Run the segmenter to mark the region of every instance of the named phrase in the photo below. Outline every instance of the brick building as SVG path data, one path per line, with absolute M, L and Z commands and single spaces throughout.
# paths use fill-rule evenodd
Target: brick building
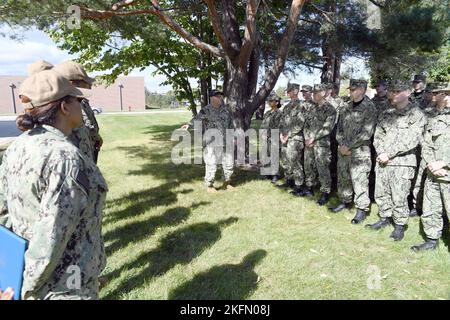
M 145 111 L 145 88 L 144 77 L 119 77 L 114 84 L 107 87 L 101 85 L 93 87 L 92 94 L 90 98 L 90 105 L 94 107 L 101 107 L 103 112 L 128 111 Z M 12 115 L 16 113 L 20 114 L 23 110 L 18 94 L 21 82 L 27 77 L 23 76 L 0 76 L 0 115 Z

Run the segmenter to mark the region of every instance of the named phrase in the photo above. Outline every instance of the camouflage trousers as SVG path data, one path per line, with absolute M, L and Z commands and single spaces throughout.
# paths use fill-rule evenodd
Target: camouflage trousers
M 275 175 L 279 175 L 280 173 L 280 168 L 279 168 L 281 153 L 281 143 L 279 143 L 279 148 L 274 152 L 278 151 L 278 154 L 272 154 L 272 149 L 271 137 L 270 134 L 267 138 L 266 136 L 264 142 L 266 146 L 266 154 L 268 158 L 269 163 L 262 164 L 262 167 L 266 169 L 265 171 L 270 171 L 270 173 L 264 173 L 266 174 Z M 276 165 L 276 162 L 278 162 L 278 165 Z
M 433 178 L 427 177 L 425 184 L 425 188 L 423 200 L 423 212 L 421 219 L 426 236 L 431 239 L 438 239 L 441 237 L 443 228 L 443 214 L 449 214 L 450 210 L 450 182 L 438 182 Z
M 344 156 L 339 153 L 338 156 L 338 195 L 341 202 L 347 203 L 351 203 L 354 193 L 354 201 L 356 208 L 368 212 L 370 207 L 369 190 L 369 176 L 371 168 L 371 163 L 370 154 L 365 157 L 360 157 Z
M 285 178 L 294 180 L 296 186 L 300 186 L 304 184 L 304 176 L 302 158 L 302 152 L 304 148 L 304 144 L 302 140 L 289 139 L 286 145 L 283 145 L 281 149 L 281 155 L 280 159 L 281 165 L 284 170 Z
M 412 200 L 415 208 L 422 209 L 423 205 L 424 187 L 426 178 L 427 178 L 426 170 L 426 165 L 425 161 L 421 160 L 417 170 L 415 180 L 413 186 L 413 193 L 412 191 L 413 196 Z
M 234 161 L 234 154 L 226 152 L 225 148 L 222 146 L 217 146 L 207 145 L 204 149 L 205 173 L 205 182 L 206 186 L 213 186 L 218 165 L 221 164 L 223 173 L 222 177 L 225 181 L 229 181 L 233 173 Z
M 314 187 L 319 179 L 320 185 L 320 191 L 324 193 L 331 193 L 331 174 L 330 170 L 331 156 L 331 152 L 330 145 L 324 144 L 322 145 L 316 145 L 311 148 L 305 148 L 304 157 L 305 182 L 306 186 L 311 188 Z
M 411 184 L 415 174 L 415 168 L 407 166 L 381 166 L 377 163 L 376 170 L 376 183 L 375 196 L 376 202 L 379 208 L 379 215 L 383 218 L 388 218 L 392 217 L 395 224 L 398 225 L 405 225 L 408 223 L 409 215 L 408 196 L 410 193 Z

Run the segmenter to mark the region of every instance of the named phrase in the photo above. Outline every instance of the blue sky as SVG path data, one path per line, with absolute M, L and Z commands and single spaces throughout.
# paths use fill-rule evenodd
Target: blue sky
M 0 37 L 0 75 L 18 75 L 22 76 L 26 75 L 27 66 L 38 59 L 43 59 L 55 64 L 59 63 L 66 60 L 76 58 L 66 52 L 59 49 L 48 35 L 41 31 L 33 29 L 24 33 L 22 42 L 17 41 L 6 38 Z M 160 86 L 160 83 L 164 82 L 166 78 L 161 75 L 153 75 L 154 67 L 149 67 L 142 71 L 135 70 L 128 75 L 133 76 L 143 76 L 148 90 L 155 92 L 166 92 L 172 89 L 170 86 Z M 317 73 L 312 75 L 300 72 L 293 78 L 289 80 L 303 84 L 311 84 L 320 82 L 320 74 Z M 277 83 L 276 88 L 286 85 L 289 79 L 282 74 Z M 2 27 L 0 30 L 8 32 L 7 27 Z M 361 64 L 360 60 L 352 63 Z M 364 78 L 365 74 L 363 71 L 362 75 Z M 97 74 L 93 73 L 94 77 Z

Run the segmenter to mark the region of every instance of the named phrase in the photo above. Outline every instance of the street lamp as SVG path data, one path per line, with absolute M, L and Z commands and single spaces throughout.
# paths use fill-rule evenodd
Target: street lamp
M 10 83 L 9 87 L 11 88 L 12 99 L 13 103 L 14 114 L 16 114 L 17 113 L 16 108 L 16 104 L 15 99 L 14 90 L 16 87 L 17 86 L 13 83 Z
M 122 112 L 123 110 L 123 103 L 122 94 L 122 90 L 124 87 L 122 83 L 119 83 L 118 85 L 120 93 L 120 108 Z

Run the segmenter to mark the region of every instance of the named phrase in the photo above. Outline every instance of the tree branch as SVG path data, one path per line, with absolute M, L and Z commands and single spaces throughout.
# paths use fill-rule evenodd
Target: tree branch
M 190 33 L 166 14 L 159 8 L 158 1 L 152 0 L 153 9 L 142 10 L 126 11 L 98 10 L 92 9 L 85 7 L 80 7 L 82 19 L 83 18 L 94 20 L 104 20 L 116 16 L 125 16 L 143 14 L 156 15 L 161 21 L 163 23 L 172 30 L 187 41 L 199 49 L 204 51 L 209 52 L 218 57 L 224 57 L 224 53 L 223 50 L 204 42 Z
M 261 87 L 253 100 L 250 105 L 253 110 L 252 111 L 256 110 L 265 100 L 270 93 L 272 91 L 279 76 L 283 70 L 289 49 L 291 43 L 296 29 L 301 10 L 306 0 L 293 0 L 291 6 L 287 24 L 286 30 L 280 43 L 277 55 L 277 58 L 272 69 L 269 73 L 264 83 Z
M 248 0 L 246 10 L 246 27 L 244 33 L 244 38 L 240 53 L 239 52 L 238 63 L 241 68 L 242 69 L 246 68 L 254 47 L 256 40 L 257 28 L 256 23 L 256 19 L 257 11 L 261 0 Z
M 223 12 L 222 20 L 224 24 L 224 27 L 227 31 L 226 36 L 232 48 L 238 52 L 240 51 L 242 43 L 240 32 L 239 25 L 236 14 L 236 7 L 235 9 L 236 2 L 228 0 L 221 0 L 221 5 Z
M 208 7 L 208 14 L 210 18 L 213 29 L 219 41 L 226 53 L 229 57 L 234 57 L 238 53 L 230 44 L 224 37 L 222 29 L 220 25 L 220 19 L 217 13 L 214 0 L 204 0 L 206 3 Z

